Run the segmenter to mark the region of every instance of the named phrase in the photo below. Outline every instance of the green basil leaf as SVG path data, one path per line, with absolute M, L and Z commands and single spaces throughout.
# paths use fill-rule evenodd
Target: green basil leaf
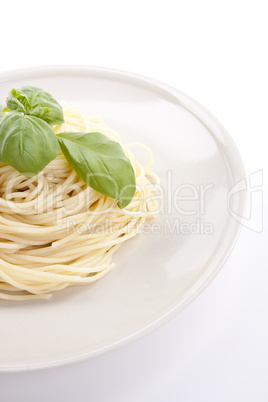
M 42 104 L 39 105 L 34 107 L 33 109 L 29 110 L 28 114 L 34 116 L 38 117 L 44 120 L 46 119 L 46 116 L 50 111 L 51 110 Z
M 10 92 L 8 97 L 6 101 L 7 103 L 8 108 L 11 110 L 19 112 L 26 114 L 27 112 L 31 107 L 27 97 L 23 95 L 16 91 L 17 90 L 13 88 Z
M 134 171 L 130 162 L 119 143 L 111 140 L 104 135 L 98 132 L 90 133 L 65 132 L 57 135 L 62 151 L 68 161 L 72 167 L 84 182 L 97 191 L 103 194 L 119 200 L 118 207 L 123 208 L 129 204 L 135 192 L 136 187 Z
M 23 112 L 25 114 L 30 114 L 40 118 L 45 121 L 50 125 L 61 124 L 64 122 L 63 112 L 61 106 L 49 93 L 38 87 L 30 86 L 24 86 L 16 90 L 14 88 L 7 99 L 7 105 L 11 110 L 15 110 Z M 18 108 L 22 105 L 24 107 L 24 111 Z
M 29 116 L 16 112 L 11 112 L 2 117 L 0 121 L 0 159 L 2 162 L 12 166 L 21 173 L 28 178 L 32 177 L 39 173 L 45 166 L 57 156 L 60 150 L 56 135 L 51 127 L 44 121 L 34 116 Z
M 4 106 L 0 104 L 0 119 L 3 115 Z

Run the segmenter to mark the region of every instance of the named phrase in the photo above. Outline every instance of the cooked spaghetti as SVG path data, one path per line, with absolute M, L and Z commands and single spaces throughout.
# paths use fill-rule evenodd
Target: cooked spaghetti
M 52 293 L 72 285 L 85 284 L 98 280 L 113 268 L 112 256 L 122 243 L 136 235 L 145 220 L 155 215 L 157 206 L 154 196 L 154 184 L 157 180 L 156 175 L 149 171 L 152 161 L 151 151 L 142 144 L 133 143 L 122 146 L 134 169 L 136 178 L 136 192 L 130 204 L 124 209 L 118 208 L 116 200 L 99 193 L 85 184 L 75 172 L 61 153 L 36 176 L 28 179 L 13 168 L 0 162 L 0 299 L 13 300 L 48 299 Z M 53 126 L 55 133 L 70 131 L 100 132 L 115 141 L 121 142 L 120 137 L 106 126 L 100 117 L 89 117 L 81 113 L 78 108 L 73 108 L 63 104 L 65 123 L 59 126 Z M 143 146 L 149 154 L 149 164 L 143 167 L 136 159 L 131 151 L 132 146 Z

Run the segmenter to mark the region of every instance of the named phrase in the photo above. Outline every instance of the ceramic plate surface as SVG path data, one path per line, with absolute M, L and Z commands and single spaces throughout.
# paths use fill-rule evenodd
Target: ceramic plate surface
M 0 103 L 4 103 L 6 97 L 11 88 L 26 85 L 38 86 L 53 94 L 57 100 L 64 100 L 71 105 L 81 105 L 84 112 L 91 115 L 101 115 L 109 127 L 120 133 L 124 143 L 140 141 L 150 147 L 154 156 L 153 170 L 159 175 L 161 182 L 158 193 L 160 213 L 158 217 L 145 226 L 144 233 L 124 244 L 114 257 L 115 267 L 107 276 L 89 286 L 68 288 L 56 294 L 48 301 L 14 302 L 0 301 L 0 371 L 15 371 L 50 367 L 83 359 L 114 349 L 138 338 L 161 324 L 184 309 L 209 283 L 223 265 L 235 242 L 240 228 L 239 220 L 244 211 L 245 195 L 235 187 L 245 175 L 240 156 L 231 138 L 213 116 L 189 97 L 174 89 L 150 79 L 131 74 L 107 69 L 82 67 L 44 67 L 10 72 L 0 74 Z M 136 154 L 146 162 L 146 154 Z

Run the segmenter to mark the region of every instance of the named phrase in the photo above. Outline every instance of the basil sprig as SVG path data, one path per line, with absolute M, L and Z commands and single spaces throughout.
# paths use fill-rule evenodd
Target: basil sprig
M 136 190 L 135 176 L 133 168 L 119 143 L 111 140 L 99 132 L 81 133 L 67 132 L 56 135 L 50 125 L 64 123 L 62 109 L 59 103 L 48 93 L 39 88 L 29 86 L 18 89 L 12 89 L 7 99 L 7 107 L 0 106 L 0 160 L 14 168 L 28 178 L 35 176 L 51 161 L 56 157 L 61 149 L 68 162 L 84 182 L 97 191 L 118 200 L 118 208 L 124 208 L 129 204 Z
M 62 108 L 60 104 L 47 92 L 38 87 L 28 86 L 24 86 L 19 89 L 12 89 L 6 101 L 8 109 L 28 114 L 33 115 L 42 119 L 51 125 L 62 124 L 64 121 Z

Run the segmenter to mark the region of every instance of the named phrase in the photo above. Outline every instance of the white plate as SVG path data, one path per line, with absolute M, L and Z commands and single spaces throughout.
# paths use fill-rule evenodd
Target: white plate
M 239 231 L 239 217 L 243 215 L 245 200 L 245 193 L 229 190 L 246 175 L 239 154 L 232 140 L 220 124 L 201 106 L 184 94 L 163 84 L 132 74 L 101 68 L 75 67 L 47 67 L 23 70 L 0 74 L 0 103 L 4 102 L 10 88 L 25 85 L 39 86 L 50 92 L 59 100 L 64 100 L 71 104 L 80 104 L 86 113 L 101 115 L 109 126 L 119 132 L 125 142 L 142 141 L 152 149 L 155 161 L 152 169 L 160 176 L 163 193 L 160 203 L 161 213 L 150 228 L 146 227 L 146 233 L 127 242 L 115 256 L 116 268 L 104 278 L 90 286 L 69 288 L 54 295 L 51 300 L 19 303 L 0 301 L 0 371 L 15 371 L 50 367 L 91 357 L 126 344 L 147 333 L 184 309 L 209 283 L 222 266 L 231 250 Z

